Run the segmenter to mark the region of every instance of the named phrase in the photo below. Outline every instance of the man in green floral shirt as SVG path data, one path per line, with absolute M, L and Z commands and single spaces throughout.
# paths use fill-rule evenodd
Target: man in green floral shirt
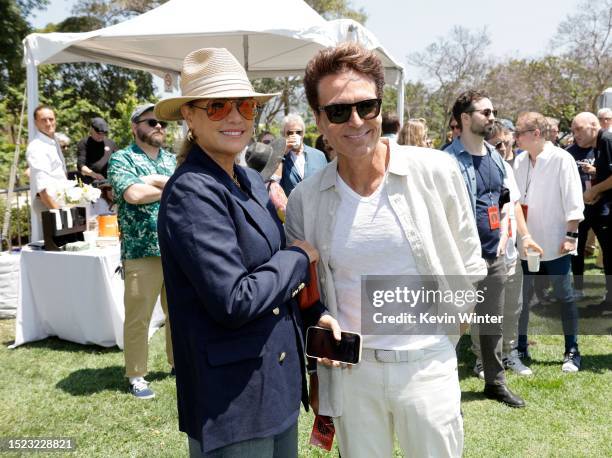
M 139 399 L 149 399 L 155 396 L 144 377 L 147 373 L 148 345 L 148 330 L 157 297 L 161 295 L 161 302 L 166 318 L 166 350 L 168 361 L 173 367 L 172 345 L 157 233 L 157 222 L 159 203 L 164 186 L 176 167 L 176 157 L 161 148 L 165 138 L 166 122 L 156 120 L 153 110 L 154 103 L 137 106 L 130 117 L 134 141 L 130 146 L 114 153 L 109 160 L 108 177 L 112 185 L 118 208 L 118 216 L 121 235 L 121 251 L 125 274 L 125 285 L 124 302 L 125 310 L 124 333 L 124 351 L 126 374 L 130 381 L 132 394 Z

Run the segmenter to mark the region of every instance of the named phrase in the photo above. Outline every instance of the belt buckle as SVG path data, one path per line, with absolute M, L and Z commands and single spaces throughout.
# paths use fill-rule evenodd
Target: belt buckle
M 375 350 L 375 358 L 377 362 L 385 363 L 396 362 L 397 362 L 397 355 L 395 351 L 391 350 L 382 350 L 378 349 L 380 350 Z

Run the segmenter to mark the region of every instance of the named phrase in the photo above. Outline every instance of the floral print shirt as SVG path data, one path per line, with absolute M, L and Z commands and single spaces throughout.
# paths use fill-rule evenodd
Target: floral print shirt
M 176 158 L 173 154 L 161 149 L 156 160 L 151 159 L 143 150 L 134 143 L 112 154 L 109 162 L 108 173 L 108 178 L 113 188 L 115 202 L 117 202 L 119 226 L 121 234 L 121 259 L 135 259 L 160 255 L 157 232 L 157 220 L 160 201 L 145 204 L 131 204 L 125 201 L 123 195 L 126 189 L 133 184 L 144 183 L 140 177 L 156 174 L 169 176 L 173 174 L 176 167 Z

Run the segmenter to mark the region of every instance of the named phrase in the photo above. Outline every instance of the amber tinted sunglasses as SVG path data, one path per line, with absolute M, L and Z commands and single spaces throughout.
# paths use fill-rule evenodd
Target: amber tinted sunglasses
M 192 107 L 206 111 L 208 118 L 213 121 L 219 121 L 225 118 L 230 114 L 233 105 L 235 105 L 237 110 L 241 116 L 247 120 L 253 120 L 257 114 L 258 110 L 258 104 L 256 100 L 252 99 L 224 99 L 220 100 L 212 100 L 205 106 L 198 106 L 194 104 L 191 104 Z

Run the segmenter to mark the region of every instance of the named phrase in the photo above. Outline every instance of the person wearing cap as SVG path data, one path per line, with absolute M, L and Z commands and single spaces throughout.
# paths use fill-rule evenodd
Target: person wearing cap
M 108 163 L 111 155 L 118 149 L 115 143 L 107 137 L 109 126 L 103 118 L 96 117 L 91 120 L 91 125 L 88 137 L 79 141 L 77 145 L 77 168 L 84 183 L 90 184 L 95 180 L 104 180 L 107 176 Z
M 316 149 L 304 144 L 305 124 L 302 117 L 297 114 L 292 113 L 283 118 L 281 131 L 287 143 L 282 175 L 280 185 L 288 197 L 298 183 L 322 169 L 327 163 L 324 153 Z
M 181 96 L 159 101 L 154 109 L 158 119 L 183 120 L 189 129 L 181 153 L 185 158 L 163 191 L 158 224 L 159 239 L 172 329 L 175 359 L 179 429 L 188 435 L 190 456 L 297 457 L 297 423 L 301 400 L 307 407 L 307 398 L 301 323 L 333 323 L 319 302 L 301 313 L 294 297 L 308 279 L 309 263 L 317 260 L 319 254 L 308 242 L 296 241 L 290 247 L 286 243 L 282 225 L 269 199 L 262 177 L 254 170 L 235 165 L 235 157 L 249 144 L 256 115 L 261 104 L 278 94 L 262 94 L 254 91 L 245 71 L 233 55 L 223 48 L 204 48 L 191 53 L 184 58 L 181 76 Z
M 53 108 L 43 105 L 36 107 L 33 113 L 36 132 L 26 151 L 26 156 L 30 172 L 31 214 L 31 224 L 30 241 L 43 240 L 42 218 L 41 213 L 49 209 L 56 209 L 60 207 L 54 196 L 54 187 L 57 183 L 67 179 L 65 159 L 56 136 L 56 120 Z
M 154 104 L 148 103 L 136 107 L 131 116 L 131 127 L 134 137 L 133 143 L 112 155 L 109 162 L 108 175 L 117 204 L 119 226 L 121 234 L 121 256 L 123 263 L 125 282 L 124 302 L 125 310 L 124 333 L 124 352 L 126 375 L 129 379 L 131 394 L 140 399 L 148 399 L 156 396 L 144 378 L 147 373 L 148 347 L 148 331 L 154 307 L 159 296 L 166 317 L 165 328 L 167 362 L 173 367 L 173 354 L 164 282 L 156 227 L 161 195 L 168 178 L 176 168 L 176 157 L 162 148 L 165 139 L 167 122 L 156 119 L 154 112 Z

